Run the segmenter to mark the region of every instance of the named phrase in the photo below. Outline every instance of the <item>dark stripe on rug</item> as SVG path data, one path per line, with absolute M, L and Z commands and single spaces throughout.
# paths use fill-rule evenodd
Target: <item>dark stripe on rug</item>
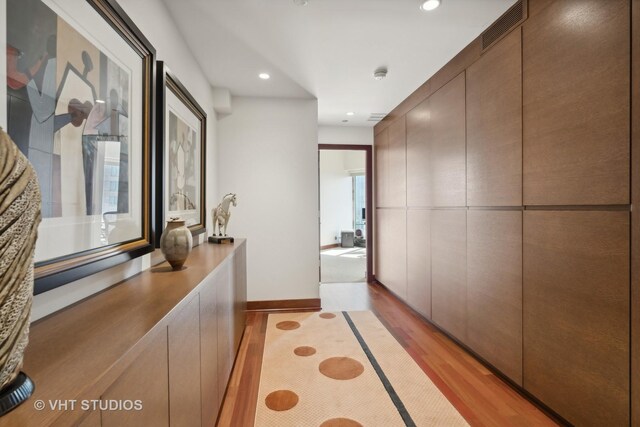
M 416 427 L 415 423 L 408 412 L 402 401 L 393 387 L 373 354 L 350 317 L 346 311 L 342 311 L 343 314 L 348 324 L 378 376 L 399 413 L 407 427 Z

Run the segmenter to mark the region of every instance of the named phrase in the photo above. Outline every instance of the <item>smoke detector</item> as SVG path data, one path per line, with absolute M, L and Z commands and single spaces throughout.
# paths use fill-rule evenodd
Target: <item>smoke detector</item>
M 379 80 L 386 78 L 388 71 L 386 67 L 379 67 L 379 68 L 375 70 L 373 75 L 374 79 Z

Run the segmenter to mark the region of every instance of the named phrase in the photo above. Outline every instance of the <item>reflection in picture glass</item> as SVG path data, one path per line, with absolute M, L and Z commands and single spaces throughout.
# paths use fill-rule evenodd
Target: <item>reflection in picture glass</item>
M 196 172 L 197 160 L 196 152 L 198 141 L 196 131 L 176 115 L 173 111 L 169 111 L 169 135 L 168 158 L 168 206 L 169 212 L 177 212 L 192 211 L 198 209 L 196 205 L 198 200 L 197 183 L 198 176 Z M 196 218 L 185 217 L 189 226 Z

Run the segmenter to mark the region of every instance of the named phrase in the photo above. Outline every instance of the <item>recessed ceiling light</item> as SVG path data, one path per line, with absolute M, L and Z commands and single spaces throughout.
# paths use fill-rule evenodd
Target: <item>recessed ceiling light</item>
M 420 9 L 424 11 L 431 11 L 435 9 L 440 6 L 441 2 L 441 0 L 421 0 L 421 2 Z
M 293 3 L 296 5 L 300 6 L 304 6 L 308 5 L 308 0 L 293 0 Z
M 353 116 L 356 114 L 353 112 L 347 112 L 346 115 L 349 116 Z
M 260 73 L 259 76 L 260 79 L 266 80 L 270 79 L 271 76 L 267 73 Z

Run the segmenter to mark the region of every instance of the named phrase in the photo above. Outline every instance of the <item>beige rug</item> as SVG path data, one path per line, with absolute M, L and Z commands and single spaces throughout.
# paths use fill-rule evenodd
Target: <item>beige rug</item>
M 366 282 L 366 249 L 362 248 L 335 248 L 321 251 L 321 283 L 333 283 L 362 282 Z
M 311 426 L 336 427 L 378 426 L 382 427 L 421 426 L 467 426 L 463 418 L 380 322 L 371 311 L 343 313 L 290 313 L 269 315 L 258 397 L 255 427 Z

